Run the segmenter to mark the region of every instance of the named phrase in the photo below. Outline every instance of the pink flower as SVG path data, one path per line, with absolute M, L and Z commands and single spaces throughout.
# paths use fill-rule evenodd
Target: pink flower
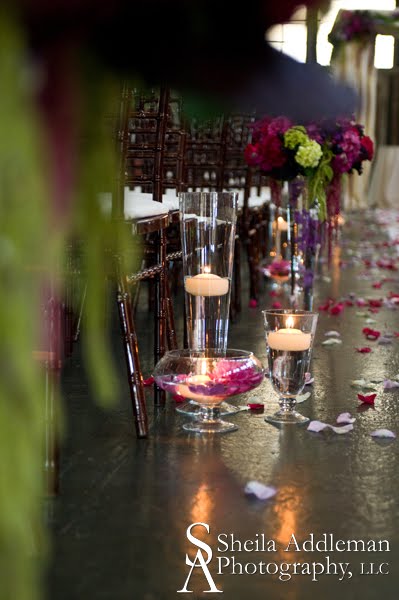
M 280 167 L 284 165 L 287 159 L 284 153 L 283 146 L 281 141 L 278 137 L 274 137 L 268 136 L 264 141 L 262 159 L 260 166 L 262 170 L 267 171 Z
M 249 303 L 249 307 L 252 308 L 257 308 L 258 304 L 258 301 L 255 299 L 250 299 Z
M 263 158 L 261 145 L 258 142 L 253 144 L 248 144 L 244 152 L 244 156 L 245 160 L 249 165 L 254 166 L 258 166 L 262 162 Z
M 276 301 L 272 303 L 272 308 L 274 309 L 278 309 L 282 308 L 282 304 L 280 302 Z
M 279 116 L 272 120 L 269 125 L 268 130 L 269 135 L 273 135 L 282 134 L 292 127 L 292 123 L 287 117 L 283 116 Z
M 143 386 L 146 387 L 147 387 L 153 384 L 154 382 L 154 377 L 151 376 L 147 379 L 143 380 Z
M 364 347 L 360 348 L 355 348 L 356 351 L 360 353 L 371 353 L 372 351 L 373 350 L 369 347 Z
M 364 136 L 361 140 L 361 145 L 368 160 L 372 160 L 372 159 L 374 155 L 374 146 L 373 142 L 369 136 Z

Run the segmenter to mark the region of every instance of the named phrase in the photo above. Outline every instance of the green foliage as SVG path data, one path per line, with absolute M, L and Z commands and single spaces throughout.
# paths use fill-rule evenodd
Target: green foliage
M 40 282 L 46 278 L 50 269 L 50 257 L 54 256 L 48 233 L 49 229 L 47 200 L 49 196 L 45 180 L 35 116 L 31 111 L 30 81 L 26 76 L 23 44 L 17 32 L 4 17 L 0 14 L 0 78 L 1 82 L 0 107 L 0 267 L 2 290 L 0 297 L 0 363 L 1 367 L 0 388 L 0 441 L 0 554 L 1 598 L 17 600 L 34 600 L 39 597 L 37 567 L 45 555 L 41 525 L 41 500 L 44 488 L 43 477 L 44 407 L 40 367 L 32 359 L 32 350 L 37 348 L 40 307 Z
M 0 13 L 0 218 L 0 273 L 2 284 L 0 299 L 0 545 L 1 600 L 38 600 L 43 597 L 41 578 L 48 550 L 48 537 L 42 522 L 42 505 L 45 494 L 44 477 L 45 410 L 43 376 L 43 365 L 33 360 L 31 351 L 39 349 L 43 308 L 41 294 L 46 283 L 51 282 L 60 295 L 66 281 L 66 249 L 79 245 L 81 249 L 78 264 L 83 286 L 88 286 L 83 326 L 86 357 L 96 397 L 107 404 L 116 396 L 117 388 L 104 322 L 107 281 L 106 276 L 112 273 L 112 260 L 115 255 L 127 256 L 131 238 L 125 223 L 115 224 L 99 210 L 98 192 L 113 192 L 115 168 L 114 145 L 112 131 L 101 126 L 107 111 L 116 111 L 119 88 L 93 64 L 88 65 L 81 61 L 82 91 L 81 121 L 88 129 L 82 133 L 82 142 L 76 163 L 79 167 L 77 192 L 72 213 L 58 229 L 52 222 L 51 174 L 43 158 L 48 154 L 38 116 L 34 110 L 35 80 L 25 61 L 27 55 L 23 37 L 12 20 Z
M 327 218 L 326 191 L 327 186 L 331 181 L 333 177 L 333 170 L 331 166 L 332 152 L 324 146 L 323 149 L 323 154 L 318 167 L 315 171 L 311 171 L 308 176 L 308 193 L 307 197 L 308 203 L 307 210 L 317 201 L 319 218 L 322 222 Z

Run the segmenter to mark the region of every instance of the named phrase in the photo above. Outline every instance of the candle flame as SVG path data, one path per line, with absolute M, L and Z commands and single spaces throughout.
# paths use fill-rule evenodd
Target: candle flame
M 280 223 L 284 222 L 284 218 L 281 216 L 280 215 L 277 219 L 279 223 Z
M 203 269 L 203 273 L 208 274 L 212 273 L 211 272 L 211 270 L 210 266 L 204 266 Z
M 294 326 L 294 320 L 292 316 L 289 316 L 286 321 L 286 328 L 293 328 Z

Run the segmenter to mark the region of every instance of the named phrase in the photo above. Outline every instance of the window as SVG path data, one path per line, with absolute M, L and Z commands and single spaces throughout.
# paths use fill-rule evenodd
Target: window
M 337 14 L 340 9 L 347 9 L 354 10 L 358 9 L 373 10 L 393 10 L 397 7 L 395 0 L 332 0 L 328 12 L 320 17 L 317 44 L 317 61 L 323 65 L 330 65 L 332 46 L 328 41 L 328 35 L 331 30 Z M 300 8 L 293 16 L 289 23 L 272 27 L 265 36 L 272 46 L 301 62 L 306 61 L 306 8 Z M 388 69 L 393 67 L 394 45 L 394 38 L 390 36 L 377 35 L 375 49 L 375 68 Z

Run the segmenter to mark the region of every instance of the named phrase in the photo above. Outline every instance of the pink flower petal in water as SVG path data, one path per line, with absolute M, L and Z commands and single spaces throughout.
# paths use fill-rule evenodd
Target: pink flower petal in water
M 267 500 L 273 497 L 277 492 L 276 488 L 269 486 L 263 484 L 257 481 L 251 481 L 246 484 L 244 490 L 245 494 L 250 495 L 254 495 L 257 499 L 262 500 Z
M 372 287 L 375 289 L 381 289 L 382 285 L 382 282 L 376 282 L 372 284 Z
M 367 305 L 367 302 L 362 298 L 358 298 L 356 301 L 356 305 L 359 307 L 363 307 Z
M 370 395 L 357 394 L 357 396 L 360 402 L 364 403 L 362 404 L 372 405 L 374 406 L 376 396 L 378 395 L 376 394 L 368 394 Z
M 271 307 L 274 309 L 278 309 L 282 308 L 282 304 L 280 302 L 276 301 L 274 302 L 273 302 Z
M 367 353 L 371 353 L 372 351 L 373 350 L 369 347 L 363 347 L 359 348 L 355 348 L 355 349 L 357 352 L 366 354 Z
M 185 402 L 186 400 L 187 399 L 178 394 L 176 394 L 172 396 L 173 400 L 177 403 Z

